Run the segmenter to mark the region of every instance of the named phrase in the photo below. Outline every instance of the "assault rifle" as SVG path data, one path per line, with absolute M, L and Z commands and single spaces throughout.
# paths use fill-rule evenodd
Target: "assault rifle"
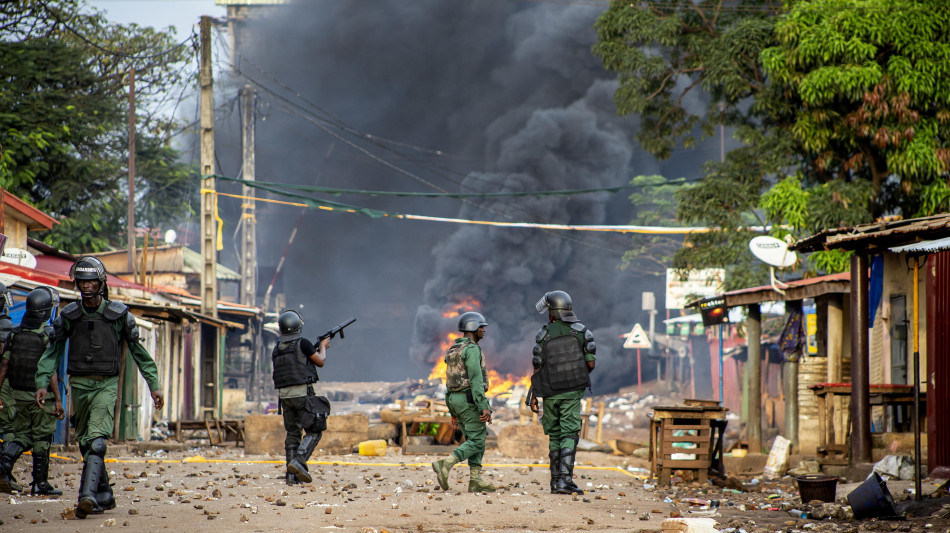
M 350 319 L 343 323 L 337 325 L 326 332 L 324 334 L 320 335 L 316 344 L 319 345 L 320 342 L 325 339 L 332 339 L 338 332 L 341 338 L 345 338 L 344 329 L 356 321 L 356 317 L 351 317 Z

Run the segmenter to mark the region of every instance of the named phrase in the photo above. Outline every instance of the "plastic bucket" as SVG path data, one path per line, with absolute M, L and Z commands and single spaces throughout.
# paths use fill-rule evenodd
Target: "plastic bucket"
M 836 496 L 836 487 L 838 479 L 836 476 L 815 474 L 811 475 L 802 475 L 795 478 L 798 484 L 802 503 L 807 503 L 814 500 L 825 502 L 834 503 Z
M 359 455 L 364 456 L 386 456 L 387 442 L 384 440 L 370 440 L 366 441 L 360 442 L 358 446 L 359 450 Z
M 884 517 L 892 517 L 896 515 L 893 499 L 885 483 L 876 471 L 848 495 L 847 498 L 856 519 Z

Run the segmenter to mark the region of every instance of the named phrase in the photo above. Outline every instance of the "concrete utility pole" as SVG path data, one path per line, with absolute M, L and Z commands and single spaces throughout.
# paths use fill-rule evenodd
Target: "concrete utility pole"
M 135 159 L 136 137 L 135 104 L 135 85 L 134 81 L 135 69 L 129 68 L 129 150 L 128 173 L 128 189 L 127 244 L 127 270 L 135 281 L 135 235 L 134 231 L 135 179 Z
M 256 304 L 257 281 L 256 276 L 256 227 L 255 204 L 253 198 L 255 193 L 253 188 L 245 183 L 242 187 L 242 194 L 245 198 L 242 205 L 242 241 L 241 302 L 246 305 L 252 306 Z M 243 91 L 243 180 L 250 181 L 255 181 L 255 104 L 256 94 L 252 86 L 246 85 Z
M 256 219 L 254 198 L 255 192 L 253 188 L 245 184 L 242 188 L 243 201 L 242 206 L 242 251 L 241 274 L 241 303 L 250 306 L 256 305 L 257 278 L 256 261 Z M 255 181 L 255 106 L 256 94 L 252 86 L 246 85 L 243 91 L 243 155 L 242 176 L 244 180 Z M 259 342 L 261 337 L 260 326 L 249 329 L 244 338 L 251 343 L 248 355 L 250 362 L 250 374 L 248 392 L 250 400 L 258 399 L 258 366 Z
M 213 87 L 211 47 L 211 36 L 212 18 L 204 15 L 200 19 L 200 72 L 199 76 L 200 94 L 200 123 L 201 127 L 200 148 L 201 181 L 202 185 L 201 204 L 201 251 L 203 262 L 201 273 L 201 313 L 217 318 L 216 291 L 216 234 L 215 213 L 216 195 L 214 153 L 214 130 Z

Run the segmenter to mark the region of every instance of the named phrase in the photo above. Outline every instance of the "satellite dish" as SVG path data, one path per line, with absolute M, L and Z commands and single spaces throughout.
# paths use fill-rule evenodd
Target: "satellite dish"
M 170 229 L 165 232 L 164 236 L 164 240 L 166 244 L 172 244 L 176 241 L 177 237 L 177 233 L 174 229 Z
M 37 261 L 35 256 L 27 250 L 14 247 L 5 247 L 0 257 L 0 261 L 16 264 L 31 269 L 35 269 L 37 265 Z
M 788 250 L 787 244 L 783 241 L 777 238 L 769 236 L 759 236 L 752 239 L 749 244 L 750 251 L 759 259 L 773 267 L 786 268 L 795 264 L 797 260 L 797 253 Z
M 775 268 L 786 268 L 795 264 L 797 260 L 797 254 L 788 250 L 787 243 L 775 237 L 767 236 L 759 236 L 752 239 L 749 244 L 750 251 L 759 259 L 770 265 L 770 274 L 772 289 L 784 296 L 784 289 L 787 285 L 776 279 L 775 274 Z

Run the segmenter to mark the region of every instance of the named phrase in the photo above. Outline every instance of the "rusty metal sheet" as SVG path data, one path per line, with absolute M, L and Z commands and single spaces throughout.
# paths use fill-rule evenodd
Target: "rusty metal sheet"
M 791 244 L 789 250 L 808 252 L 837 249 L 850 250 L 863 249 L 873 251 L 950 236 L 950 214 L 942 214 L 929 217 L 903 220 L 883 221 L 846 228 L 826 229 L 814 235 Z

